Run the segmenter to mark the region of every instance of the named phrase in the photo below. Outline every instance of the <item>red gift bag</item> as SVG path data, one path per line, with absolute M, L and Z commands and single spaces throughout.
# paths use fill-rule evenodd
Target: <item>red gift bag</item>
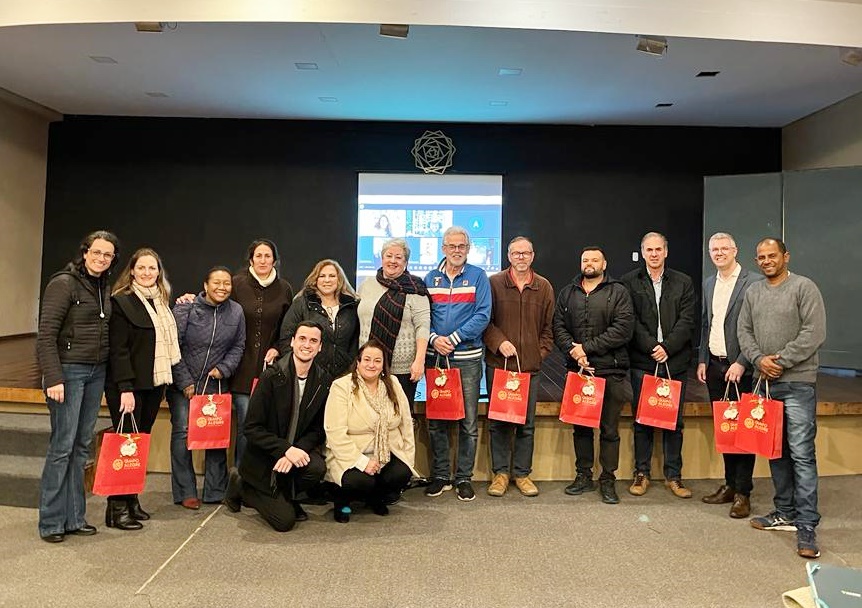
M 508 358 L 504 359 L 504 369 L 495 369 L 491 392 L 489 398 L 488 419 L 521 424 L 526 422 L 530 384 L 530 373 L 521 373 L 519 359 L 516 353 L 516 359 L 518 371 L 507 371 L 506 366 Z
M 729 390 L 731 383 L 728 381 L 723 399 L 712 403 L 713 411 L 715 444 L 717 452 L 735 454 L 747 452 L 736 447 L 735 443 L 739 419 L 739 405 L 740 397 L 737 383 L 733 382 L 737 395 L 736 401 L 729 400 Z
M 425 374 L 427 395 L 426 400 L 426 418 L 430 420 L 460 420 L 465 417 L 465 413 L 461 379 L 460 370 L 449 366 L 448 359 L 446 359 L 447 369 L 440 369 L 439 364 L 439 356 L 434 367 L 427 369 Z
M 562 422 L 599 429 L 600 423 L 606 379 L 592 375 L 583 375 L 583 368 L 581 367 L 578 373 L 568 371 L 560 411 L 559 418 Z
M 107 496 L 142 493 L 145 485 L 148 457 L 150 445 L 150 434 L 139 433 L 133 416 L 129 414 L 132 421 L 132 433 L 105 433 L 101 445 L 96 470 L 93 491 L 94 495 Z M 117 430 L 123 429 L 123 420 L 127 414 L 123 413 Z
M 769 392 L 768 379 L 765 383 L 765 397 L 757 394 L 762 376 L 758 381 L 752 394 L 746 393 L 741 396 L 739 407 L 739 423 L 734 446 L 749 453 L 754 453 L 770 459 L 780 458 L 782 454 L 783 426 L 783 402 L 771 399 Z
M 187 449 L 192 450 L 226 448 L 230 445 L 231 431 L 231 417 L 232 401 L 230 393 L 221 393 L 221 386 L 219 380 L 219 392 L 215 394 L 209 394 L 195 395 L 190 399 L 187 441 Z M 202 391 L 206 391 L 206 380 Z
M 658 376 L 659 367 L 657 363 L 654 375 L 645 375 L 642 382 L 640 396 L 637 408 L 637 416 L 636 421 L 640 424 L 671 430 L 676 429 L 681 397 L 681 382 L 672 379 L 667 364 L 665 366 L 668 377 L 662 378 Z
M 254 378 L 253 379 L 249 396 L 254 393 L 254 391 L 259 381 L 260 377 L 260 375 L 259 375 Z M 267 365 L 266 361 L 264 361 L 262 369 L 261 374 L 266 371 L 267 367 Z

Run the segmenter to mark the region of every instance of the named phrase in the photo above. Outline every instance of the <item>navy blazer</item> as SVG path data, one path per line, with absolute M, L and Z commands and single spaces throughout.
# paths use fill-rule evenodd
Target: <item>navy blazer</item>
M 764 278 L 761 274 L 751 272 L 742 267 L 729 301 L 724 323 L 725 343 L 728 359 L 740 363 L 747 369 L 751 369 L 751 365 L 741 352 L 737 335 L 737 324 L 745 293 L 749 286 L 755 282 Z M 703 282 L 702 326 L 698 362 L 707 364 L 710 356 L 709 345 L 709 334 L 713 316 L 712 303 L 716 281 L 716 274 L 710 274 Z

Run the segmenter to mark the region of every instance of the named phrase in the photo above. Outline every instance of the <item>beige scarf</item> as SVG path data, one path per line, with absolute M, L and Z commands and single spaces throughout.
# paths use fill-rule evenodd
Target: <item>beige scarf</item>
M 364 381 L 360 377 L 359 382 L 360 388 L 368 403 L 378 416 L 373 443 L 374 455 L 382 467 L 390 462 L 389 430 L 390 421 L 394 414 L 394 406 L 389 398 L 382 377 L 378 383 L 377 391 L 373 394 Z
M 272 268 L 270 273 L 266 278 L 262 279 L 255 273 L 253 266 L 249 266 L 249 271 L 251 275 L 261 286 L 265 288 L 272 284 L 277 278 L 277 273 L 275 268 Z
M 153 382 L 155 387 L 172 384 L 173 380 L 170 367 L 180 361 L 180 353 L 176 323 L 173 315 L 164 302 L 157 286 L 144 287 L 133 281 L 131 287 L 135 294 L 143 303 L 152 321 L 155 331 L 156 341 L 154 357 Z M 148 304 L 148 300 L 152 300 L 152 305 Z

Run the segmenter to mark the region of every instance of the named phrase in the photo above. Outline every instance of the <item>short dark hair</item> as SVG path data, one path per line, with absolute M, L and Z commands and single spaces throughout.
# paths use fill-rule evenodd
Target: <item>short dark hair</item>
M 301 327 L 314 328 L 318 329 L 322 336 L 324 332 L 323 328 L 318 322 L 310 320 L 303 320 L 298 323 L 293 333 L 295 335 L 297 330 Z
M 776 243 L 778 247 L 780 252 L 782 255 L 787 253 L 787 249 L 785 243 L 781 239 L 773 237 L 766 237 L 761 240 L 757 243 L 756 248 L 760 247 L 761 245 L 771 241 Z
M 581 256 L 588 251 L 599 251 L 602 255 L 603 259 L 608 259 L 603 249 L 599 246 L 595 245 L 590 245 L 592 246 L 587 246 L 583 248 L 581 252 Z

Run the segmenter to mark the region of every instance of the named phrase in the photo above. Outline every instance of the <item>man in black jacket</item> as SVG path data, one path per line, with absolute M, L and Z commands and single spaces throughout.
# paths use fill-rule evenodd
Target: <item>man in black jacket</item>
M 691 278 L 686 274 L 667 268 L 665 264 L 668 253 L 666 236 L 656 232 L 648 232 L 641 241 L 641 253 L 646 265 L 624 275 L 621 280 L 628 288 L 632 298 L 636 317 L 634 335 L 629 347 L 632 366 L 633 408 L 635 416 L 643 379 L 646 374 L 653 374 L 658 366 L 660 375 L 666 375 L 668 369 L 672 378 L 682 382 L 679 411 L 675 430 L 662 430 L 665 484 L 678 498 L 691 498 L 691 491 L 683 485 L 682 477 L 683 407 L 687 374 L 692 352 L 692 335 L 694 328 L 695 294 Z M 632 495 L 642 496 L 650 486 L 650 472 L 655 428 L 634 421 L 635 466 L 634 479 L 629 491 Z
M 615 473 L 619 463 L 619 444 L 618 423 L 623 404 L 631 401 L 632 395 L 628 377 L 629 359 L 626 346 L 631 338 L 634 321 L 632 303 L 625 286 L 605 273 L 607 264 L 603 251 L 597 245 L 583 249 L 581 256 L 581 273 L 572 282 L 561 289 L 556 302 L 553 324 L 554 342 L 566 355 L 566 367 L 576 372 L 582 367 L 604 378 L 606 382 L 600 423 L 599 458 L 602 469 L 599 479 L 602 502 L 615 505 L 619 501 L 615 488 Z M 576 479 L 564 489 L 567 495 L 578 495 L 596 488 L 592 478 L 594 459 L 593 428 L 573 425 L 573 438 L 576 461 Z
M 322 328 L 315 322 L 301 321 L 291 341 L 291 351 L 262 375 L 250 399 L 245 425 L 245 435 L 248 443 L 239 471 L 232 469 L 225 501 L 226 507 L 237 513 L 243 504 L 256 509 L 275 530 L 282 532 L 290 531 L 297 521 L 306 521 L 307 515 L 297 500 L 298 495 L 319 483 L 325 474 L 325 461 L 316 449 L 325 441 L 323 419 L 331 378 L 314 360 L 322 346 Z

